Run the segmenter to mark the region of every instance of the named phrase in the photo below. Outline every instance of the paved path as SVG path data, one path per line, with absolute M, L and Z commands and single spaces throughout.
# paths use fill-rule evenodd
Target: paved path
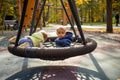
M 55 61 L 49 61 L 38 59 L 34 59 L 18 57 L 11 54 L 6 50 L 1 50 L 0 53 L 0 80 L 39 80 L 118 80 L 116 79 L 120 78 L 120 40 L 118 40 L 118 36 L 119 38 L 118 34 L 106 34 L 106 32 L 104 36 L 104 34 L 94 33 L 86 33 L 85 31 L 85 37 L 88 37 L 94 39 L 98 44 L 96 50 L 89 54 L 81 56 L 73 57 L 69 58 L 65 60 Z M 115 40 L 116 35 L 117 37 Z

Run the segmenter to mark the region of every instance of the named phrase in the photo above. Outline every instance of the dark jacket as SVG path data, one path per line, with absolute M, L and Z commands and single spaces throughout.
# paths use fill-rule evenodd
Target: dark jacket
M 66 33 L 65 37 L 61 38 L 57 38 L 55 41 L 57 47 L 65 47 L 70 46 L 70 45 L 73 40 L 73 34 L 70 32 L 66 32 Z

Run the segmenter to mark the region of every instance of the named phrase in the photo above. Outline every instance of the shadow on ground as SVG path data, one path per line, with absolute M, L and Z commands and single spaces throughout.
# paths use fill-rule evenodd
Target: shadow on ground
M 91 70 L 80 67 L 72 66 L 45 66 L 41 67 L 37 67 L 29 68 L 25 70 L 23 70 L 13 75 L 6 79 L 7 80 L 109 80 L 106 76 L 98 72 Z

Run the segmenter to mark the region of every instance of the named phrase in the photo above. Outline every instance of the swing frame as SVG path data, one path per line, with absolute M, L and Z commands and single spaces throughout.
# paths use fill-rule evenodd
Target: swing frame
M 28 0 L 25 0 L 24 3 L 21 19 L 19 28 L 16 41 L 15 44 L 16 45 L 9 45 L 8 47 L 8 51 L 14 55 L 22 57 L 31 58 L 38 58 L 46 60 L 63 60 L 67 58 L 77 56 L 86 54 L 91 52 L 95 50 L 97 46 L 97 44 L 95 40 L 87 38 L 87 39 L 84 38 L 84 34 L 83 34 L 80 22 L 78 15 L 76 6 L 75 5 L 75 1 L 73 0 L 68 0 L 68 3 L 70 7 L 72 13 L 77 26 L 78 31 L 80 36 L 81 36 L 81 38 L 78 36 L 77 35 L 73 25 L 69 17 L 64 5 L 63 0 L 60 0 L 67 17 L 71 25 L 71 27 L 75 35 L 74 41 L 78 40 L 78 44 L 79 43 L 81 44 L 76 47 L 77 46 L 75 46 L 55 48 L 41 48 L 35 47 L 19 48 L 18 46 L 18 42 L 20 38 L 22 30 L 22 28 L 23 24 L 26 11 Z M 36 0 L 33 14 L 32 19 L 32 20 L 30 28 L 30 34 L 28 35 L 32 35 L 35 32 L 39 21 L 46 2 L 46 0 L 43 0 L 43 4 L 40 11 L 38 19 L 35 26 L 34 27 L 34 22 L 36 11 L 35 11 L 37 7 L 36 5 L 38 4 L 38 0 Z M 57 38 L 55 37 L 49 37 L 47 41 L 45 42 L 49 41 L 53 41 Z

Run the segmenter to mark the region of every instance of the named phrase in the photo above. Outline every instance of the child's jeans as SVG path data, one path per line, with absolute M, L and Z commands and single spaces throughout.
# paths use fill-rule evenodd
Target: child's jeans
M 22 44 L 26 42 L 28 42 L 30 47 L 34 47 L 34 46 L 30 38 L 23 38 L 19 40 L 18 45 Z

